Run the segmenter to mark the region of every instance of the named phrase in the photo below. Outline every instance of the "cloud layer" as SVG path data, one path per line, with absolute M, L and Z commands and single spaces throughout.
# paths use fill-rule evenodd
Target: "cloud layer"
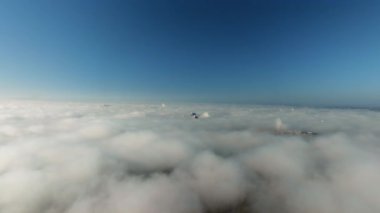
M 114 213 L 131 212 L 135 213 L 248 212 L 322 213 L 357 212 L 363 213 L 380 212 L 380 113 L 367 110 L 354 110 L 224 105 L 170 105 L 118 104 L 108 105 L 89 103 L 19 102 L 0 102 L 0 211 L 6 213 L 97 213 L 110 212 Z M 279 128 L 319 132 L 317 136 L 307 137 L 292 135 L 276 135 L 271 133 Z M 191 119 L 191 112 L 200 113 L 200 119 Z

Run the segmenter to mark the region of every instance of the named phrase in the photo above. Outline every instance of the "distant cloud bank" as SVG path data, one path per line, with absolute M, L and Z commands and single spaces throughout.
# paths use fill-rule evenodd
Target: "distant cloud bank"
M 380 212 L 380 113 L 375 111 L 251 106 L 225 105 L 170 105 L 118 104 L 108 105 L 91 103 L 17 102 L 0 102 L 0 211 L 6 213 L 120 213 L 124 212 L 143 213 L 247 212 L 298 213 L 357 213 Z M 284 129 L 319 132 L 317 136 L 277 135 L 271 132 Z M 191 112 L 198 112 L 201 119 L 192 119 Z

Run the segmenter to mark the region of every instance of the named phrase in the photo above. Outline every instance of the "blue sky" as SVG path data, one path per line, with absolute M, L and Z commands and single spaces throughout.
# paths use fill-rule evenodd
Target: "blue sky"
M 376 1 L 290 0 L 160 0 L 73 0 L 61 1 L 39 0 L 5 0 L 0 2 L 0 98 L 61 99 L 103 99 L 126 100 L 234 102 L 276 104 L 372 106 L 380 106 L 380 8 Z

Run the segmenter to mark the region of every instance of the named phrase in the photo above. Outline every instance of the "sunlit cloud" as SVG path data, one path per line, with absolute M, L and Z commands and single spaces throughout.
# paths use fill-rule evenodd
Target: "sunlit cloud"
M 0 210 L 6 213 L 64 213 L 139 212 L 143 213 L 170 212 L 286 212 L 297 213 L 380 212 L 380 113 L 367 110 L 349 110 L 227 105 L 164 104 L 111 104 L 13 101 L 14 102 L 0 102 Z M 317 135 L 292 134 L 301 131 L 314 131 Z M 192 119 L 191 112 L 198 112 L 201 119 Z M 285 134 L 275 134 L 283 130 Z

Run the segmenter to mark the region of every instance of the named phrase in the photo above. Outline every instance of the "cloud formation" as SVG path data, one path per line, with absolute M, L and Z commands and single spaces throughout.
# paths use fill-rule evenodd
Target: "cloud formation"
M 119 104 L 107 105 L 92 103 L 75 103 L 14 101 L 0 103 L 0 211 L 6 213 L 75 213 L 132 212 L 136 213 L 177 212 L 254 212 L 319 213 L 358 212 L 363 213 L 380 212 L 380 113 L 367 110 L 324 109 L 225 105 L 171 105 Z M 275 135 L 272 130 L 281 128 L 319 132 L 318 136 L 306 137 L 294 135 Z M 199 120 L 192 119 L 190 115 L 192 111 L 204 112 Z

